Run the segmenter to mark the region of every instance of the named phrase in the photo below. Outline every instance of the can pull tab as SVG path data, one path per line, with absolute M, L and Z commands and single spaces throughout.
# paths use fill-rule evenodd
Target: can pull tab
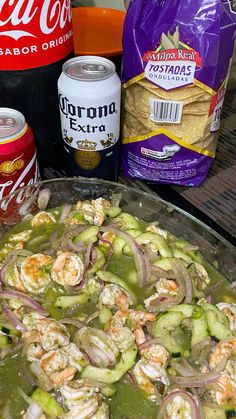
M 98 73 L 96 72 L 102 73 L 106 73 L 106 69 L 105 66 L 104 66 L 100 64 L 86 64 L 82 66 L 84 67 L 83 68 L 86 72 L 91 73 Z
M 8 129 L 14 126 L 15 120 L 12 118 L 0 118 L 0 128 L 3 129 Z

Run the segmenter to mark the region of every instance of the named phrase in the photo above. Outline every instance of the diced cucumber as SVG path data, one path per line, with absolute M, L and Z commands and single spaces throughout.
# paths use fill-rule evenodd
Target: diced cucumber
M 103 395 L 107 397 L 111 397 L 115 395 L 117 390 L 116 389 L 115 387 L 111 385 L 109 387 L 108 385 L 103 387 L 100 390 L 100 391 Z
M 236 417 L 236 409 L 233 407 L 235 406 L 233 406 L 229 404 L 230 405 L 225 405 L 224 408 L 225 414 L 227 419 L 234 418 Z
M 32 390 L 30 397 L 32 400 L 34 402 L 42 408 L 45 414 L 49 416 L 51 419 L 56 418 L 64 414 L 65 413 L 63 409 L 54 398 L 54 397 L 39 387 L 37 387 Z
M 171 336 L 171 331 L 175 330 L 181 323 L 183 319 L 183 313 L 175 311 L 177 312 L 168 312 L 160 315 L 156 321 L 153 326 L 153 333 L 154 337 L 160 337 L 162 345 L 170 352 L 173 354 L 179 354 L 183 355 L 184 351 L 183 347 L 179 344 L 173 336 Z
M 75 305 L 85 304 L 88 302 L 89 298 L 88 294 L 84 293 L 82 293 L 78 295 L 65 296 L 61 296 L 56 299 L 55 304 L 56 307 L 65 309 L 71 307 Z
M 11 335 L 19 335 L 19 331 L 13 327 L 13 325 L 4 320 L 1 319 L 0 322 L 0 331 L 1 331 L 6 334 Z
M 125 231 L 133 237 L 136 238 L 142 234 L 142 231 L 134 229 L 129 229 Z M 123 248 L 123 254 L 124 254 L 128 256 L 132 256 L 133 254 L 128 244 L 125 244 Z
M 82 372 L 81 377 L 84 378 L 89 378 L 95 381 L 102 382 L 106 384 L 111 384 L 116 382 L 120 380 L 125 373 L 132 368 L 135 364 L 138 351 L 136 345 L 133 345 L 132 347 L 122 354 L 119 362 L 114 369 L 102 368 L 95 367 L 90 365 L 86 367 Z
M 216 312 L 212 310 L 207 310 L 205 314 L 207 325 L 209 330 L 210 336 L 214 337 L 218 340 L 228 340 L 232 338 L 233 336 L 232 332 L 230 331 L 229 327 L 225 326 L 225 324 L 219 320 L 219 317 L 218 317 Z
M 97 226 L 92 226 L 90 227 L 89 227 L 85 230 L 84 230 L 75 237 L 74 242 L 75 243 L 79 243 L 80 241 L 85 242 L 97 241 L 97 235 L 99 231 L 99 227 Z
M 125 230 L 130 229 L 134 229 L 139 230 L 140 226 L 140 223 L 135 217 L 128 213 L 122 212 L 121 212 L 119 216 L 115 218 L 115 222 L 116 221 L 122 225 L 122 226 Z
M 87 274 L 91 275 L 91 274 L 95 273 L 100 269 L 103 267 L 106 262 L 106 260 L 103 253 L 102 252 L 98 247 L 95 247 L 96 253 L 97 256 L 95 261 L 93 265 L 87 272 Z
M 212 304 L 206 303 L 204 303 L 203 306 L 204 310 L 206 311 L 210 310 L 214 312 L 218 320 L 218 322 L 222 323 L 224 325 L 228 328 L 229 328 L 229 323 L 228 319 L 222 311 L 216 306 Z
M 171 257 L 173 256 L 171 248 L 168 245 L 166 241 L 163 236 L 156 234 L 157 233 L 146 232 L 137 237 L 137 243 L 140 245 L 150 242 L 156 249 L 160 254 L 163 257 Z
M 189 263 L 190 262 L 192 261 L 191 257 L 185 252 L 182 250 L 178 248 L 172 248 L 173 256 L 176 258 L 181 259 Z
M 99 312 L 99 320 L 101 324 L 106 324 L 111 318 L 112 317 L 112 313 L 107 307 L 103 306 Z
M 115 239 L 113 241 L 113 251 L 114 255 L 119 257 L 120 256 L 122 255 L 123 249 L 126 244 L 126 242 L 122 239 L 119 237 L 115 237 Z
M 168 258 L 163 257 L 159 259 L 158 259 L 155 261 L 154 261 L 153 265 L 158 267 L 166 271 L 172 271 L 173 269 L 173 265 L 171 264 L 177 260 L 177 258 L 167 257 Z M 187 264 L 183 259 L 183 263 L 186 267 L 187 265 Z
M 130 288 L 128 284 L 121 278 L 117 275 L 111 272 L 107 271 L 99 270 L 97 273 L 97 275 L 102 281 L 115 284 L 125 289 L 129 294 L 133 300 L 134 304 L 136 301 L 136 297 L 133 292 Z
M 205 317 L 205 315 L 204 315 L 200 317 L 200 318 L 192 320 L 192 332 L 191 343 L 191 347 L 205 339 L 205 338 L 209 336 L 208 326 Z
M 120 212 L 121 214 L 121 209 L 122 208 L 113 206 L 109 208 L 104 208 L 103 211 L 105 215 L 111 218 L 115 218 L 115 217 L 119 216 Z
M 0 335 L 0 349 L 3 349 L 9 347 L 12 343 L 12 338 L 10 336 L 6 335 Z
M 205 419 L 225 419 L 227 418 L 225 413 L 224 409 L 221 408 L 216 406 L 217 407 L 211 407 L 204 404 L 203 405 L 203 410 L 205 417 Z
M 192 317 L 195 307 L 197 307 L 196 305 L 188 304 L 181 304 L 173 306 L 167 310 L 169 311 L 167 312 L 178 312 L 182 313 L 183 317 L 183 319 Z

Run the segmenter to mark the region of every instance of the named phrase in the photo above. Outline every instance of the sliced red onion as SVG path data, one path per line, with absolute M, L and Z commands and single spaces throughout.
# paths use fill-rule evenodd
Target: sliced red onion
M 128 371 L 126 374 L 127 379 L 132 386 L 136 386 L 137 383 L 136 382 L 134 375 L 131 371 Z
M 39 192 L 37 201 L 38 207 L 41 211 L 45 210 L 46 209 L 51 196 L 51 192 L 49 188 L 44 188 L 46 189 L 43 189 Z
M 140 288 L 144 286 L 148 280 L 150 275 L 150 271 L 148 262 L 145 258 L 141 249 L 134 238 L 129 234 L 128 233 L 115 228 L 114 227 L 106 226 L 107 227 L 102 227 L 101 226 L 100 231 L 104 232 L 108 232 L 111 231 L 117 236 L 121 237 L 128 244 L 132 251 L 138 276 L 139 276 L 139 282 Z
M 86 318 L 85 323 L 87 325 L 92 321 L 98 317 L 99 317 L 100 312 L 98 311 L 96 311 L 90 315 Z
M 18 291 L 10 290 L 4 290 L 0 292 L 0 299 L 14 299 L 18 300 L 22 302 L 27 306 L 32 308 L 37 311 L 47 316 L 48 314 L 39 303 L 34 300 L 34 299 L 23 293 Z
M 198 371 L 193 368 L 188 362 L 185 358 L 183 358 L 179 361 L 172 359 L 171 361 L 171 365 L 180 375 L 184 377 L 189 377 L 198 374 Z
M 5 282 L 4 277 L 4 271 L 5 265 L 0 271 L 0 285 L 3 286 L 4 286 Z
M 157 266 L 153 265 L 151 265 L 151 269 L 152 273 L 156 275 L 158 279 L 159 278 L 171 279 L 175 280 L 177 277 L 176 273 L 175 273 L 172 271 L 167 271 Z
M 168 404 L 174 401 L 175 397 L 180 397 L 190 404 L 191 408 L 191 419 L 201 419 L 201 416 L 200 416 L 198 404 L 193 395 L 185 391 L 181 390 L 174 390 L 167 395 L 161 405 L 157 416 L 157 419 L 165 419 L 167 416 L 166 411 Z
M 100 241 L 109 246 L 109 251 L 106 257 L 107 257 L 108 260 L 112 255 L 113 253 L 113 248 L 112 243 L 111 243 L 107 240 L 102 237 L 103 236 L 99 234 L 98 237 Z
M 64 222 L 68 215 L 71 210 L 72 206 L 73 205 L 67 204 L 66 204 L 62 206 L 62 209 L 60 217 L 58 222 L 60 223 L 64 223 Z
M 87 245 L 83 243 L 75 243 L 70 239 L 69 238 L 67 242 L 68 244 L 67 248 L 70 250 L 72 250 L 78 253 L 82 253 L 86 252 L 87 248 Z
M 23 399 L 24 400 L 30 405 L 32 403 L 32 399 L 28 396 L 27 395 L 19 386 L 18 388 L 18 392 Z
M 87 245 L 87 249 L 85 254 L 84 267 L 84 271 L 86 272 L 90 265 L 91 259 L 91 255 L 93 244 L 93 242 L 91 242 Z
M 78 328 L 81 328 L 85 326 L 85 323 L 84 323 L 78 319 L 72 318 L 63 318 L 65 319 L 61 319 L 59 322 L 63 324 L 67 324 L 72 325 Z
M 175 383 L 182 386 L 183 387 L 203 387 L 210 384 L 217 382 L 220 377 L 220 372 L 218 371 L 213 371 L 209 373 L 199 373 L 198 375 L 194 375 L 186 377 L 173 376 L 172 379 Z
M 206 296 L 212 294 L 212 292 L 219 288 L 219 287 L 225 283 L 225 279 L 224 281 L 223 279 L 219 281 L 213 285 L 208 287 L 204 290 L 204 292 Z
M 189 304 L 193 303 L 192 302 L 193 296 L 193 285 L 192 280 L 188 272 L 183 263 L 179 260 L 176 260 L 172 262 L 173 269 L 176 274 L 178 277 L 178 279 L 182 279 L 184 281 L 185 285 L 186 293 L 184 301 L 184 303 Z
M 158 345 L 156 344 L 162 345 L 161 340 L 161 338 L 157 337 L 158 338 L 148 339 L 144 342 L 138 346 L 139 351 L 141 351 L 147 348 L 148 348 L 153 345 Z
M 191 357 L 194 358 L 198 358 L 201 352 L 207 347 L 209 347 L 211 340 L 211 338 L 210 337 L 206 337 L 206 338 L 193 346 L 191 350 Z
M 17 330 L 22 333 L 24 333 L 26 330 L 22 323 L 20 321 L 17 317 L 8 306 L 5 302 L 3 305 L 2 303 L 2 308 L 5 315 L 9 321 L 15 328 Z

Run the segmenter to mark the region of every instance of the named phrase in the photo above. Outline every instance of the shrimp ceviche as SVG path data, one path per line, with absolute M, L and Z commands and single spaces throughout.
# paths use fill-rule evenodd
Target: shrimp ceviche
M 38 211 L 34 216 L 30 214 L 5 234 L 0 244 L 0 418 L 51 419 L 55 418 L 74 419 L 154 419 L 221 419 L 236 417 L 236 301 L 235 284 L 230 284 L 207 259 L 198 247 L 172 235 L 156 222 L 148 223 L 122 211 L 102 197 L 46 210 L 44 191 Z

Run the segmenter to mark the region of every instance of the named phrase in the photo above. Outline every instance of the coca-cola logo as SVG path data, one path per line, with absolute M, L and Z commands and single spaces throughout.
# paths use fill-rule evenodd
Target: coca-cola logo
M 3 200 L 4 196 L 16 191 L 19 188 L 26 186 L 31 186 L 39 180 L 39 171 L 37 162 L 36 157 L 36 151 L 18 178 L 16 182 L 9 180 L 0 184 L 0 200 L 2 200 L 0 204 L 0 209 L 6 211 L 10 202 L 14 199 L 14 195 L 12 195 L 8 198 Z M 21 203 L 25 198 L 20 190 L 16 198 L 16 203 Z
M 72 20 L 70 0 L 43 0 L 40 7 L 37 0 L 0 0 L 0 28 L 8 27 L 7 30 L 0 31 L 0 36 L 7 36 L 17 40 L 23 37 L 30 37 L 37 38 L 38 26 L 41 32 L 46 35 L 53 33 L 57 27 L 64 28 L 66 24 Z

